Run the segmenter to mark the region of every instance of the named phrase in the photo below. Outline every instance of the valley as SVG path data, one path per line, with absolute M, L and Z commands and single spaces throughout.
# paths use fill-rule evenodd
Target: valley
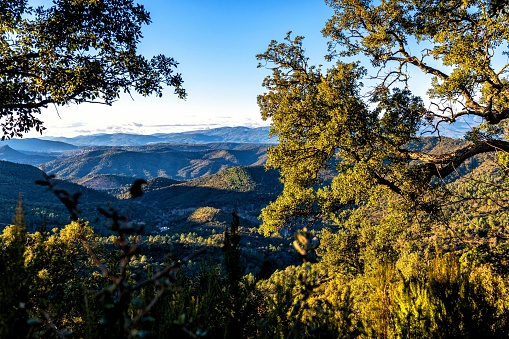
M 62 228 L 70 222 L 69 213 L 62 204 L 47 188 L 35 184 L 35 180 L 43 180 L 43 172 L 55 176 L 56 188 L 72 194 L 80 192 L 79 202 L 80 217 L 90 222 L 97 234 L 104 235 L 111 234 L 109 221 L 98 212 L 98 208 L 108 209 L 113 208 L 133 222 L 145 224 L 144 233 L 148 235 L 162 235 L 171 236 L 176 247 L 190 242 L 220 244 L 220 236 L 231 223 L 231 213 L 236 210 L 240 218 L 243 245 L 253 267 L 261 266 L 263 261 L 270 263 L 271 270 L 288 265 L 296 260 L 290 245 L 291 237 L 263 237 L 258 231 L 261 210 L 281 193 L 283 188 L 278 172 L 264 168 L 270 143 L 240 143 L 229 128 L 230 137 L 218 143 L 150 143 L 154 140 L 149 135 L 131 139 L 139 145 L 72 145 L 59 140 L 15 139 L 0 143 L 0 211 L 0 227 L 11 224 L 20 193 L 25 210 L 28 231 L 33 232 L 44 229 Z M 456 180 L 467 175 L 479 177 L 485 176 L 491 160 L 485 156 L 477 156 L 468 161 L 446 180 L 460 190 L 469 183 L 465 180 Z M 440 154 L 449 152 L 465 144 L 463 140 L 446 138 L 421 138 L 407 145 L 408 149 Z M 129 190 L 135 179 L 143 179 L 147 182 L 143 187 L 144 195 L 134 200 L 129 199 Z M 258 140 L 256 136 L 249 136 L 246 129 L 239 129 L 237 133 L 247 140 Z M 129 140 L 121 136 L 110 136 L 108 140 Z M 90 137 L 88 143 L 99 143 L 95 137 Z M 218 251 L 217 247 L 211 246 L 211 251 Z M 76 139 L 83 143 L 85 137 Z M 182 140 L 189 140 L 187 133 Z M 484 170 L 476 170 L 482 164 Z M 261 258 L 255 253 L 264 253 Z
M 254 338 L 258 339 L 351 338 L 509 338 L 509 51 L 509 1 L 331 1 L 269 2 L 223 1 L 210 3 L 154 1 L 52 1 L 2 0 L 0 59 L 0 276 L 0 338 Z
M 259 217 L 261 209 L 280 194 L 282 187 L 277 171 L 264 168 L 270 143 L 267 128 L 254 128 L 236 127 L 211 130 L 148 136 L 137 135 L 100 135 L 50 140 L 34 139 L 12 139 L 0 143 L 0 162 L 3 188 L 0 192 L 0 200 L 4 207 L 0 216 L 0 224 L 5 225 L 10 224 L 20 192 L 32 227 L 34 231 L 44 222 L 50 227 L 61 227 L 69 222 L 65 209 L 50 193 L 35 185 L 33 181 L 42 179 L 43 171 L 56 177 L 60 188 L 72 193 L 81 192 L 80 203 L 83 218 L 94 221 L 101 234 L 108 234 L 108 226 L 102 223 L 96 208 L 100 206 L 117 206 L 121 209 L 129 207 L 134 219 L 145 223 L 150 233 L 180 229 L 182 225 L 192 224 L 197 227 L 196 222 L 187 220 L 199 208 L 210 208 L 228 215 L 236 208 L 246 227 L 256 229 L 260 222 Z M 459 139 L 429 137 L 419 139 L 406 146 L 411 150 L 419 150 L 437 154 L 447 153 L 466 143 Z M 446 180 L 452 182 L 461 176 L 472 171 L 487 158 L 477 156 L 468 161 Z M 144 196 L 129 204 L 127 201 L 129 188 L 136 179 L 145 179 Z M 218 223 L 213 212 L 209 220 L 202 218 L 202 223 Z M 221 137 L 221 142 L 205 143 Z M 103 146 L 107 142 L 111 142 L 114 146 Z M 177 142 L 166 144 L 163 140 Z M 229 224 L 223 220 L 222 226 Z M 238 141 L 257 141 L 255 143 Z
M 302 262 L 292 246 L 295 224 L 269 236 L 261 234 L 259 217 L 262 209 L 279 196 L 283 189 L 278 171 L 264 168 L 270 144 L 241 143 L 228 140 L 219 143 L 185 144 L 154 143 L 110 146 L 98 145 L 78 146 L 57 141 L 26 139 L 11 140 L 0 147 L 0 229 L 12 224 L 20 198 L 24 207 L 27 229 L 31 233 L 41 231 L 45 234 L 57 234 L 71 223 L 68 210 L 47 187 L 35 184 L 35 180 L 43 180 L 46 173 L 54 176 L 55 189 L 65 191 L 72 195 L 80 193 L 78 201 L 79 214 L 102 240 L 106 249 L 112 232 L 110 219 L 104 217 L 99 209 L 124 216 L 133 227 L 143 226 L 143 258 L 162 258 L 170 252 L 182 257 L 201 250 L 199 261 L 188 263 L 184 270 L 186 277 L 199 276 L 204 266 L 212 267 L 223 260 L 225 235 L 232 223 L 234 210 L 239 217 L 239 226 L 242 273 L 265 279 Z M 452 218 L 449 231 L 462 240 L 437 239 L 444 247 L 461 248 L 466 241 L 479 242 L 478 234 L 485 234 L 485 228 L 500 229 L 501 236 L 505 236 L 503 224 L 509 220 L 509 211 L 494 205 L 489 201 L 506 201 L 505 194 L 493 188 L 500 183 L 502 176 L 493 156 L 474 156 L 441 182 L 453 196 L 454 204 L 442 208 Z M 466 143 L 459 139 L 429 137 L 417 139 L 404 147 L 410 150 L 439 154 L 450 153 Z M 341 251 L 341 245 L 330 243 L 330 234 L 342 229 L 335 224 L 323 223 L 316 219 L 313 231 L 320 235 L 324 244 L 322 254 L 331 246 Z M 388 207 L 381 200 L 379 208 L 363 210 L 364 216 L 378 224 L 381 212 Z M 144 179 L 143 196 L 131 200 L 129 191 L 135 179 Z M 481 206 L 493 206 L 488 210 L 472 210 L 472 201 Z M 336 175 L 331 161 L 325 180 Z M 351 258 L 351 249 L 346 246 L 344 258 Z M 420 238 L 409 229 L 407 239 Z M 488 247 L 492 236 L 482 239 Z

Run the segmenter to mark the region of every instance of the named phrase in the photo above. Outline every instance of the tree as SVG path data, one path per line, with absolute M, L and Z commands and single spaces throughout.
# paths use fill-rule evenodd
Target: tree
M 32 129 L 41 132 L 46 128 L 37 116 L 45 108 L 52 104 L 59 106 L 89 102 L 110 105 L 118 99 L 120 92 L 129 93 L 133 91 L 145 96 L 154 94 L 161 97 L 164 85 L 172 86 L 179 98 L 185 98 L 181 75 L 175 72 L 178 62 L 161 54 L 149 60 L 137 53 L 137 46 L 142 36 L 141 27 L 150 23 L 150 16 L 143 6 L 135 3 L 131 0 L 55 0 L 51 7 L 33 7 L 25 0 L 0 0 L 0 122 L 3 134 L 2 139 L 22 135 Z
M 302 45 L 302 36 L 292 39 L 289 34 L 284 43 L 271 42 L 267 51 L 257 56 L 273 73 L 262 82 L 268 92 L 258 97 L 262 118 L 271 120 L 271 134 L 279 137 L 279 145 L 269 150 L 268 165 L 280 170 L 284 188 L 283 194 L 263 211 L 265 231 L 270 232 L 291 222 L 315 215 L 346 215 L 351 208 L 357 208 L 378 197 L 394 193 L 412 206 L 429 211 L 435 210 L 436 206 L 427 193 L 439 187 L 440 182 L 468 159 L 478 154 L 499 151 L 509 152 L 506 123 L 509 116 L 508 79 L 509 64 L 504 63 L 503 44 L 509 40 L 509 24 L 508 5 L 497 1 L 493 6 L 487 1 L 389 1 L 327 0 L 335 12 L 322 32 L 330 38 L 328 61 L 338 60 L 335 65 L 325 72 L 318 67 L 310 66 Z M 439 155 L 413 151 L 408 146 L 423 126 L 438 132 L 442 123 L 454 124 L 461 116 L 479 116 L 485 122 L 466 134 L 467 144 L 456 151 Z M 412 94 L 411 89 L 422 87 L 422 77 L 413 82 L 414 72 L 421 72 L 432 79 L 426 100 Z M 370 65 L 364 68 L 358 62 L 348 63 L 344 60 L 361 57 L 369 59 Z M 367 80 L 374 86 L 369 90 L 364 90 L 362 82 Z M 331 167 L 334 173 L 323 171 Z

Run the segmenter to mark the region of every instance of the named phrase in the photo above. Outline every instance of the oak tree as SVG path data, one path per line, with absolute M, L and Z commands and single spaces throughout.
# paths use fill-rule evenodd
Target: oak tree
M 111 105 L 122 93 L 136 92 L 145 96 L 154 94 L 161 97 L 164 86 L 174 87 L 175 92 L 181 99 L 186 96 L 181 75 L 175 72 L 178 63 L 172 58 L 160 55 L 147 59 L 136 51 L 142 35 L 142 26 L 150 24 L 150 16 L 143 6 L 135 3 L 131 0 L 55 0 L 50 7 L 34 7 L 26 0 L 0 0 L 0 124 L 2 128 L 2 139 L 22 135 L 32 129 L 42 132 L 45 128 L 39 116 L 41 109 L 53 104 L 57 106 L 90 102 Z
M 257 98 L 262 117 L 271 121 L 271 133 L 279 138 L 279 145 L 269 150 L 268 165 L 280 170 L 284 188 L 283 194 L 263 211 L 265 232 L 271 232 L 289 223 L 315 216 L 342 214 L 387 194 L 395 194 L 413 206 L 432 212 L 435 207 L 427 193 L 439 186 L 440 182 L 469 158 L 486 152 L 509 151 L 509 143 L 506 139 L 509 114 L 509 83 L 506 45 L 509 41 L 509 16 L 506 2 L 474 1 L 401 1 L 327 0 L 327 4 L 335 10 L 322 32 L 330 39 L 328 61 L 337 62 L 327 71 L 311 65 L 305 55 L 301 37 L 293 38 L 289 34 L 283 44 L 272 40 L 267 51 L 257 56 L 262 66 L 269 67 L 273 73 L 262 82 L 267 92 Z M 453 152 L 438 155 L 413 150 L 408 146 L 424 127 L 437 133 L 443 124 L 453 124 L 466 115 L 481 117 L 484 122 L 470 131 L 465 137 L 468 143 Z M 418 72 L 431 80 L 425 96 L 416 96 L 410 91 L 423 88 L 423 79 Z

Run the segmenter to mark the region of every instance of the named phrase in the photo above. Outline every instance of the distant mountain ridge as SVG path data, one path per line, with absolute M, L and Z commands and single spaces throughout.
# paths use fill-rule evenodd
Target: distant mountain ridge
M 149 135 L 119 133 L 109 134 L 98 134 L 78 136 L 69 138 L 63 137 L 43 137 L 40 139 L 51 141 L 57 141 L 81 147 L 86 146 L 137 146 L 158 143 L 183 144 L 200 144 L 224 142 L 239 143 L 274 144 L 277 142 L 276 138 L 269 138 L 269 127 L 259 127 L 255 128 L 245 127 L 221 127 L 219 128 L 182 132 L 168 133 L 160 133 Z
M 47 153 L 60 153 L 74 150 L 81 147 L 100 146 L 141 146 L 159 143 L 180 144 L 236 143 L 263 144 L 269 145 L 278 143 L 277 137 L 269 137 L 270 126 L 258 127 L 249 127 L 237 126 L 235 127 L 223 127 L 181 132 L 163 133 L 158 133 L 149 135 L 122 133 L 102 134 L 82 135 L 74 137 L 66 137 L 44 136 L 37 138 L 31 138 L 15 139 L 0 141 L 0 146 L 7 145 L 16 150 L 24 152 Z M 457 138 L 462 138 L 465 132 L 471 129 L 471 126 L 478 124 L 474 121 L 467 121 L 463 122 L 459 122 L 459 126 L 456 130 L 450 128 L 442 132 L 442 136 Z M 423 137 L 427 134 L 422 130 Z
M 108 175 L 143 178 L 147 180 L 153 178 L 162 177 L 177 180 L 188 180 L 216 173 L 224 169 L 237 166 L 253 166 L 265 164 L 267 157 L 267 150 L 270 144 L 240 143 L 227 142 L 223 140 L 219 143 L 174 144 L 168 143 L 149 143 L 145 145 L 123 146 L 91 146 L 79 148 L 73 145 L 61 142 L 35 139 L 23 139 L 13 146 L 0 144 L 0 160 L 35 165 L 60 178 L 76 181 L 80 179 L 91 178 L 102 175 Z M 417 139 L 406 146 L 410 149 L 438 153 L 449 152 L 466 143 L 464 140 L 446 138 L 427 137 Z M 254 129 L 237 127 L 235 128 L 224 128 L 206 131 L 213 134 L 225 136 L 229 133 L 236 135 L 253 133 Z M 111 178 L 102 177 L 86 184 L 96 189 L 103 183 L 108 187 L 115 183 L 110 189 L 115 190 L 123 186 Z M 22 146 L 22 140 L 27 142 L 38 151 L 27 151 L 28 145 Z M 138 136 L 152 140 L 152 136 Z M 473 168 L 480 162 L 472 161 Z M 129 137 L 118 133 L 117 137 Z M 14 146 L 25 150 L 23 151 L 16 150 Z M 257 133 L 261 133 L 264 129 L 259 128 Z M 40 151 L 47 149 L 46 153 Z
M 41 138 L 23 138 L 21 139 L 12 139 L 0 141 L 0 147 L 6 145 L 10 147 L 15 150 L 23 152 L 40 153 L 59 153 L 78 149 L 78 147 L 74 145 L 60 141 L 52 140 L 45 140 Z
M 40 164 L 51 161 L 55 157 L 40 155 L 31 155 L 23 153 L 13 149 L 8 145 L 0 146 L 0 160 L 7 161 L 15 163 L 24 164 L 35 165 Z

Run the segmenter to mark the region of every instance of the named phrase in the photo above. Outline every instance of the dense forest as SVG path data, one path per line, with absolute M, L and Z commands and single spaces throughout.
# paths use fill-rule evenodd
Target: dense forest
M 507 46 L 509 39 L 509 5 L 502 1 L 397 1 L 326 0 L 334 12 L 322 32 L 329 40 L 328 70 L 314 65 L 306 56 L 304 38 L 288 33 L 283 42 L 271 41 L 266 51 L 255 57 L 271 73 L 262 81 L 266 92 L 257 97 L 262 119 L 270 122 L 269 136 L 278 142 L 270 146 L 235 145 L 232 150 L 216 145 L 202 146 L 181 170 L 163 167 L 160 156 L 176 153 L 171 145 L 153 145 L 138 153 L 131 147 L 80 149 L 72 145 L 65 148 L 76 156 L 52 160 L 55 155 L 34 158 L 5 146 L 0 150 L 4 155 L 48 164 L 47 168 L 69 180 L 63 180 L 32 166 L 0 161 L 1 214 L 13 220 L 0 233 L 0 337 L 5 338 L 201 338 L 501 338 L 509 336 L 509 147 L 507 122 L 509 118 Z M 142 26 L 150 23 L 149 12 L 131 0 L 55 1 L 49 7 L 33 7 L 23 0 L 0 1 L 0 123 L 4 140 L 32 131 L 46 130 L 38 115 L 44 107 L 92 102 L 111 105 L 121 92 L 161 96 L 164 87 L 172 87 L 179 98 L 187 97 L 175 59 L 161 55 L 148 59 L 136 53 Z M 442 127 L 473 117 L 480 119 L 461 140 L 441 137 Z M 414 71 L 430 79 L 426 94 L 421 94 L 423 83 Z M 111 163 L 117 159 L 125 163 L 122 174 Z M 130 167 L 129 156 L 145 167 Z M 127 177 L 146 175 L 128 184 Z M 160 155 L 151 158 L 148 148 Z

